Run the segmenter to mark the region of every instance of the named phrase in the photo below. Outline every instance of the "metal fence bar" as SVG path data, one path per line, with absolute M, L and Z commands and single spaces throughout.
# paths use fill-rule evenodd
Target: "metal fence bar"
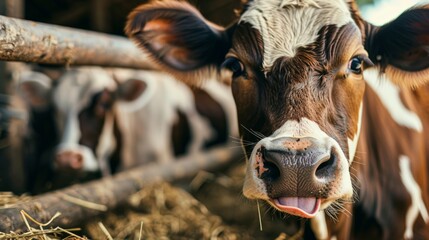
M 0 60 L 9 61 L 13 61 L 32 62 L 50 64 L 81 65 L 94 65 L 110 67 L 122 67 L 144 69 L 153 69 L 154 67 L 136 46 L 130 41 L 124 37 L 116 36 L 100 33 L 82 30 L 18 19 L 0 16 Z

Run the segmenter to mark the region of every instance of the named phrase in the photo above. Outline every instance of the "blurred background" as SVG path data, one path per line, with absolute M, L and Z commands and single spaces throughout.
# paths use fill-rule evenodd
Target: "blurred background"
M 360 8 L 363 15 L 366 20 L 376 25 L 381 25 L 397 17 L 400 13 L 416 4 L 420 2 L 417 0 L 359 0 Z
M 147 0 L 129 0 L 125 1 L 121 0 L 1 0 L 2 5 L 9 5 L 9 9 L 15 9 L 10 15 L 36 21 L 103 32 L 118 35 L 123 35 L 123 27 L 128 13 L 135 7 L 140 4 L 147 2 Z M 393 18 L 405 9 L 417 3 L 417 0 L 357 0 L 365 17 L 375 24 L 381 24 Z M 196 6 L 200 9 L 205 17 L 221 25 L 225 26 L 235 19 L 236 15 L 234 11 L 241 8 L 243 0 L 189 0 L 190 3 Z
M 156 213 L 155 217 L 171 214 L 171 209 L 178 209 L 174 214 L 178 215 L 188 212 L 194 214 L 188 219 L 182 220 L 181 224 L 192 223 L 202 223 L 211 217 L 205 207 L 193 202 L 193 197 L 204 203 L 210 210 L 220 216 L 228 224 L 240 222 L 243 232 L 249 231 L 249 225 L 254 231 L 258 231 L 259 226 L 255 214 L 255 206 L 247 204 L 241 195 L 243 172 L 241 168 L 233 168 L 221 173 L 212 174 L 208 173 L 203 177 L 205 185 L 194 192 L 192 197 L 169 186 L 159 188 L 155 186 L 150 192 L 141 192 L 141 197 L 145 202 L 139 198 L 137 202 L 138 207 L 155 203 L 160 199 L 151 199 L 147 200 L 147 196 L 153 196 L 161 194 L 163 198 L 178 199 L 173 207 L 169 207 L 164 202 L 165 212 L 159 213 L 159 205 L 151 206 Z M 34 21 L 106 33 L 115 35 L 124 36 L 123 29 L 128 13 L 137 6 L 148 1 L 144 0 L 0 0 L 0 14 Z M 360 6 L 361 12 L 365 19 L 376 25 L 380 25 L 391 20 L 399 15 L 404 10 L 418 3 L 418 0 L 356 0 Z M 189 0 L 189 2 L 198 8 L 207 19 L 223 26 L 227 26 L 236 19 L 245 0 Z M 13 173 L 19 166 L 9 166 L 2 157 L 7 148 L 2 148 L 2 142 L 0 142 L 0 176 L 10 175 L 12 180 L 6 181 L 0 179 L 0 191 L 13 191 L 20 194 L 26 191 L 24 187 L 24 179 L 19 176 L 19 171 Z M 2 100 L 2 94 L 8 95 L 7 86 L 11 78 L 5 62 L 0 62 L 0 140 L 3 129 L 9 126 L 2 126 L 2 104 L 6 106 L 7 102 Z M 101 221 L 114 223 L 122 219 L 122 225 L 116 228 L 125 227 L 130 224 L 130 220 L 122 216 L 124 211 L 120 211 L 120 217 L 111 215 Z M 155 222 L 159 221 L 159 225 L 165 224 L 160 229 L 167 225 L 160 220 L 148 218 L 147 222 Z M 196 224 L 187 228 L 182 227 L 183 230 L 196 231 Z M 18 159 L 21 153 L 11 149 L 12 155 Z M 260 233 L 263 238 L 268 237 L 269 229 L 265 229 L 266 236 Z M 87 233 L 99 227 L 87 227 Z M 195 212 L 189 211 L 190 207 L 200 210 Z M 140 217 L 136 220 L 137 228 L 141 221 Z M 285 229 L 284 225 L 271 226 Z M 274 235 L 269 235 L 271 239 L 277 236 L 274 229 Z M 217 217 L 212 222 L 221 222 Z M 126 213 L 135 217 L 136 213 Z M 97 236 L 100 232 L 96 232 L 91 236 Z M 218 196 L 229 196 L 229 198 L 222 198 Z M 17 132 L 10 131 L 11 136 Z M 263 220 L 267 223 L 273 219 Z M 120 228 L 115 230 L 109 230 L 120 232 Z M 97 224 L 97 220 L 90 224 Z M 237 235 L 239 239 L 244 236 Z M 29 147 L 24 144 L 24 149 Z M 190 200 L 186 203 L 185 198 Z

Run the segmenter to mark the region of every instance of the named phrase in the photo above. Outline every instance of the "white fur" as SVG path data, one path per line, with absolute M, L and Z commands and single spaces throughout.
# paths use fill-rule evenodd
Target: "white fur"
M 264 50 L 263 68 L 266 72 L 270 70 L 275 60 L 281 57 L 293 57 L 299 47 L 304 47 L 316 41 L 318 31 L 324 26 L 331 25 L 342 26 L 350 22 L 353 22 L 347 6 L 344 0 L 254 0 L 250 5 L 248 9 L 241 17 L 240 22 L 246 22 L 251 24 L 255 29 L 259 30 L 263 40 Z
M 316 239 L 320 240 L 324 240 L 328 239 L 328 229 L 326 221 L 325 214 L 323 211 L 321 211 L 317 213 L 315 217 L 311 219 L 311 227 L 315 235 Z
M 84 149 L 78 143 L 80 136 L 79 122 L 77 113 L 87 106 L 93 94 L 106 88 L 114 92 L 117 84 L 113 81 L 113 76 L 120 84 L 130 79 L 144 81 L 147 87 L 144 92 L 135 100 L 130 102 L 118 101 L 114 105 L 113 109 L 122 137 L 122 151 L 121 168 L 125 169 L 151 161 L 157 161 L 163 163 L 167 163 L 173 159 L 173 148 L 171 144 L 172 126 L 178 119 L 177 110 L 181 111 L 187 118 L 192 132 L 192 141 L 188 149 L 190 154 L 200 151 L 207 140 L 213 137 L 214 133 L 208 120 L 204 118 L 197 112 L 193 95 L 189 87 L 164 73 L 143 71 L 116 69 L 107 70 L 96 68 L 84 68 L 66 73 L 62 78 L 54 94 L 54 100 L 61 115 L 67 114 L 68 118 L 65 128 L 61 149 L 67 147 L 77 149 Z M 117 144 L 114 137 L 113 126 L 113 115 L 107 113 L 104 125 L 96 151 L 97 158 L 89 149 L 85 150 L 84 163 L 90 162 L 93 169 L 101 168 L 103 174 L 108 172 L 107 160 Z M 236 126 L 236 116 L 232 94 L 230 88 L 221 86 L 210 79 L 204 87 L 214 99 L 219 101 L 222 106 L 227 112 L 229 122 L 233 122 L 232 131 L 238 132 Z
M 101 167 L 105 175 L 108 170 L 106 168 L 107 164 L 98 159 L 92 150 L 85 146 L 78 144 L 81 134 L 78 117 L 79 112 L 88 105 L 90 100 L 94 93 L 107 89 L 114 90 L 115 84 L 109 73 L 100 68 L 93 67 L 89 68 L 84 68 L 74 69 L 67 72 L 58 80 L 59 84 L 55 89 L 53 95 L 54 102 L 58 111 L 60 121 L 65 121 L 62 138 L 56 151 L 77 151 L 83 155 L 83 171 L 96 171 Z M 97 151 L 97 155 L 100 154 L 104 158 L 109 155 L 109 151 L 112 151 L 111 147 L 113 147 L 112 143 L 107 143 L 107 139 L 101 139 L 101 145 Z M 112 123 L 109 130 L 103 129 L 102 135 L 113 135 L 113 125 Z M 109 131 L 112 133 L 105 133 Z
M 384 75 L 379 76 L 379 72 L 375 69 L 369 69 L 364 72 L 364 77 L 369 86 L 374 90 L 379 97 L 381 101 L 397 124 L 414 130 L 418 132 L 422 132 L 423 126 L 421 121 L 417 114 L 413 112 L 406 108 L 400 97 L 400 91 L 399 87 L 394 84 Z
M 102 91 L 103 89 L 107 89 L 111 90 L 115 89 L 116 85 L 113 79 L 106 71 L 101 68 L 93 67 L 84 68 L 74 69 L 67 72 L 58 80 L 59 84 L 56 88 L 54 94 L 54 101 L 59 111 L 65 113 L 73 110 L 77 112 L 81 110 L 83 107 L 87 106 L 94 93 Z
M 410 161 L 409 157 L 403 155 L 399 157 L 400 174 L 401 178 L 404 185 L 406 189 L 411 196 L 412 202 L 406 216 L 406 229 L 404 235 L 404 239 L 413 239 L 413 226 L 419 214 L 422 216 L 423 220 L 427 223 L 429 222 L 429 215 L 421 194 L 421 190 L 419 186 L 413 177 L 410 165 Z
M 109 176 L 111 173 L 110 165 L 108 164 L 109 158 L 112 154 L 116 146 L 116 139 L 114 135 L 114 118 L 113 113 L 107 112 L 105 117 L 105 121 L 100 137 L 98 145 L 96 151 L 98 158 L 98 162 L 103 176 Z
M 353 139 L 348 138 L 349 157 L 350 164 L 353 161 L 356 151 L 359 138 L 361 129 L 362 119 L 363 103 L 361 103 L 359 111 L 357 127 L 357 131 Z
M 188 119 L 192 134 L 192 142 L 188 149 L 190 154 L 200 150 L 206 140 L 212 137 L 213 132 L 208 121 L 200 116 L 196 110 L 194 98 L 192 93 L 189 87 L 164 73 L 152 72 L 135 71 L 133 78 L 142 80 L 150 86 L 153 92 L 152 96 L 146 104 L 141 106 L 138 111 L 130 112 L 123 108 L 123 103 L 117 105 L 119 127 L 123 133 L 124 149 L 123 154 L 123 163 L 122 168 L 128 168 L 151 160 L 152 158 L 164 163 L 168 163 L 173 157 L 173 148 L 171 144 L 171 136 L 172 126 L 177 119 L 177 110 L 180 110 Z
M 243 191 L 245 196 L 251 199 L 263 199 L 267 200 L 268 198 L 264 182 L 257 175 L 257 171 L 255 171 L 254 167 L 256 160 L 256 151 L 262 146 L 270 149 L 276 139 L 288 137 L 293 138 L 300 138 L 311 137 L 321 141 L 328 146 L 334 147 L 338 153 L 341 175 L 337 178 L 341 180 L 336 183 L 336 190 L 332 193 L 336 195 L 331 197 L 351 197 L 353 193 L 349 170 L 349 164 L 347 159 L 340 146 L 336 141 L 321 130 L 317 123 L 306 118 L 302 118 L 299 122 L 294 120 L 289 120 L 280 128 L 270 136 L 259 141 L 253 150 L 252 154 L 247 165 L 247 169 Z M 322 204 L 322 210 L 330 205 L 328 204 Z
M 56 152 L 69 151 L 73 151 L 78 152 L 82 155 L 83 161 L 83 170 L 88 171 L 96 171 L 99 167 L 97 159 L 91 149 L 85 146 L 79 144 L 80 135 L 80 130 L 78 118 L 76 111 L 71 111 L 67 113 L 65 121 L 62 138 L 60 143 L 57 147 Z
M 115 76 L 119 81 L 123 83 L 125 81 L 132 79 L 139 80 L 145 83 L 146 87 L 143 94 L 139 97 L 133 101 L 119 101 L 118 104 L 119 108 L 123 111 L 129 112 L 133 112 L 137 111 L 141 109 L 151 101 L 154 96 L 156 87 L 155 88 L 156 83 L 156 79 L 151 77 L 147 77 L 150 72 L 137 71 L 128 69 L 110 69 L 109 71 L 111 75 Z

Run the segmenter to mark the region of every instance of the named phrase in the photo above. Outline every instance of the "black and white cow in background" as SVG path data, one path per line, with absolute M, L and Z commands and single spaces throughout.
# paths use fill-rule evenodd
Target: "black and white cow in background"
M 70 184 L 70 180 L 74 181 L 108 175 L 118 171 L 154 161 L 166 163 L 176 155 L 191 154 L 211 146 L 227 142 L 231 135 L 237 135 L 238 129 L 235 125 L 236 116 L 230 87 L 216 80 L 207 81 L 207 90 L 191 88 L 164 73 L 118 69 L 104 69 L 96 67 L 88 67 L 65 70 L 56 81 L 41 72 L 29 71 L 20 73 L 19 91 L 29 104 L 38 108 L 51 106 L 53 110 L 51 114 L 56 121 L 45 126 L 58 132 L 57 143 L 54 148 L 48 151 L 53 163 L 53 184 L 61 186 Z

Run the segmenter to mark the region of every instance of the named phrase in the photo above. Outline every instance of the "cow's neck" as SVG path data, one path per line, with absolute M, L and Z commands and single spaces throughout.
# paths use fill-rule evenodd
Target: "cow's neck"
M 401 168 L 401 159 L 417 159 L 423 157 L 421 147 L 417 142 L 422 136 L 422 121 L 414 111 L 417 103 L 410 91 L 401 92 L 392 84 L 383 80 L 375 84 L 369 80 L 364 94 L 361 132 L 355 158 L 351 170 L 354 177 L 359 202 L 354 209 L 354 217 L 362 218 L 355 221 L 357 223 L 362 223 L 362 225 L 356 224 L 355 229 L 356 234 L 364 232 L 366 237 L 377 239 L 382 237 L 382 228 L 388 228 L 394 221 L 405 220 L 408 208 L 398 209 L 390 199 L 397 199 L 401 202 L 401 206 L 411 206 L 411 196 L 405 193 L 410 192 L 405 186 L 403 177 L 404 171 L 411 171 L 411 167 L 406 169 Z M 405 223 L 402 225 L 398 224 L 397 234 L 403 234 Z

